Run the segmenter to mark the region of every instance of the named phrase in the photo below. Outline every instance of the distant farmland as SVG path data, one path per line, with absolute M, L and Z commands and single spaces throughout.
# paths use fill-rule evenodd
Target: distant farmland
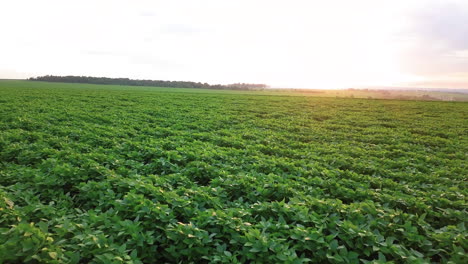
M 0 263 L 337 263 L 467 263 L 467 204 L 468 102 L 377 100 L 306 96 L 291 92 L 259 92 L 164 88 L 15 81 L 0 81 Z
M 332 90 L 310 89 L 269 89 L 265 92 L 278 95 L 285 95 L 287 94 L 294 95 L 322 97 L 349 98 L 378 99 L 409 100 L 424 101 L 468 101 L 468 90 L 459 89 L 443 91 L 443 89 L 437 90 L 427 90 L 407 89 L 409 90 L 392 88 L 387 88 L 385 89 L 346 89 Z

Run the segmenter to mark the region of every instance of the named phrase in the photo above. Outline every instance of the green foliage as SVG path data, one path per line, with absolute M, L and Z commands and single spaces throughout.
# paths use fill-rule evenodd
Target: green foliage
M 256 94 L 192 90 L 179 90 L 83 85 L 18 82 L 13 85 L 0 82 L 0 263 L 388 263 L 467 263 L 466 198 L 467 192 L 468 104 L 451 102 L 418 102 L 279 96 L 260 96 Z
M 175 81 L 153 80 L 139 80 L 124 78 L 111 78 L 101 77 L 79 76 L 58 76 L 47 75 L 27 79 L 30 81 L 61 82 L 66 83 L 74 83 L 97 84 L 127 85 L 130 86 L 145 86 L 162 87 L 185 88 L 221 89 L 244 90 L 264 90 L 268 85 L 262 84 L 236 83 L 227 85 L 215 84 L 217 85 L 212 85 L 205 83 L 186 81 Z

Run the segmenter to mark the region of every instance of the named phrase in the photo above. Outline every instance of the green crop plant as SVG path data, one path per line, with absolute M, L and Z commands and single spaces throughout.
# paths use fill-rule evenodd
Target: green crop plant
M 0 81 L 0 263 L 433 263 L 467 263 L 467 202 L 468 104 L 463 102 L 440 102 L 323 98 L 289 95 L 273 95 L 266 92 L 246 92 L 11 81 Z

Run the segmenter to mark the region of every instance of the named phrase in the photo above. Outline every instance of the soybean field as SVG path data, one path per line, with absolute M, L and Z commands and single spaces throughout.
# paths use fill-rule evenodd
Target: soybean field
M 250 92 L 35 82 L 29 81 L 0 81 L 0 263 L 468 263 L 467 249 L 468 102 L 444 102 L 325 98 L 294 94 L 274 95 L 267 92 Z

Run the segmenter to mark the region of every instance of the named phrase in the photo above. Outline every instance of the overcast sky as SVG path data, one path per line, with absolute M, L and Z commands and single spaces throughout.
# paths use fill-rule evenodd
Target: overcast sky
M 21 78 L 48 74 L 57 75 L 80 75 L 150 79 L 198 81 L 212 83 L 252 82 L 269 84 L 274 87 L 339 88 L 382 85 L 459 88 L 468 88 L 468 0 L 353 0 L 289 1 L 259 0 L 225 0 L 120 1 L 82 0 L 78 1 L 28 0 L 1 0 L 0 5 L 0 78 Z

